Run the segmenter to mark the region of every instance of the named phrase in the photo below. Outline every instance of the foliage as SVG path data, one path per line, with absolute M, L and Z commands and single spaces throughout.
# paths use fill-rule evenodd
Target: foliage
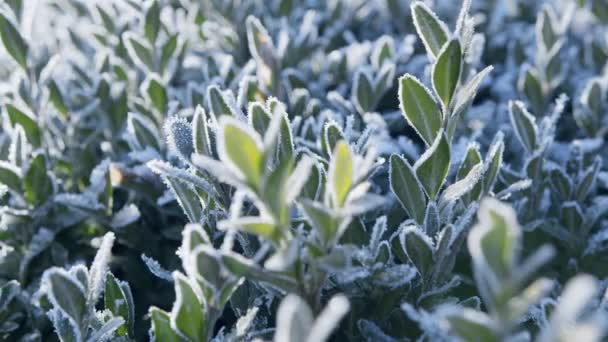
M 329 0 L 209 0 L 6 1 L 0 4 L 1 116 L 0 143 L 0 341 L 235 341 L 416 340 L 509 341 L 602 340 L 606 337 L 608 224 L 607 120 L 608 98 L 608 8 L 603 0 L 489 1 Z

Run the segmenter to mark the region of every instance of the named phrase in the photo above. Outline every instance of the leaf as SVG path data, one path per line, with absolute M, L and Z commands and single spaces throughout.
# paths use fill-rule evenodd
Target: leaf
M 171 177 L 164 177 L 165 182 L 169 188 L 173 191 L 180 206 L 184 211 L 190 222 L 197 222 L 201 221 L 203 208 L 198 194 L 190 184 L 186 184 Z
M 432 270 L 434 266 L 433 247 L 431 242 L 426 235 L 415 227 L 412 227 L 405 230 L 402 234 L 401 239 L 402 247 L 408 257 L 414 265 L 423 279 L 425 280 Z
M 540 79 L 538 72 L 534 67 L 529 67 L 522 75 L 518 84 L 520 92 L 523 92 L 530 103 L 532 107 L 533 111 L 536 115 L 542 115 L 544 112 L 545 101 L 543 88 Z
M 154 336 L 156 341 L 169 342 L 182 342 L 182 338 L 174 331 L 172 329 L 170 325 L 170 317 L 168 313 L 160 309 L 155 307 L 151 307 L 149 311 L 149 315 L 152 323 L 151 331 Z
M 244 231 L 263 237 L 272 241 L 277 245 L 282 235 L 277 226 L 272 220 L 259 217 L 239 217 L 241 218 L 234 219 L 227 221 L 220 222 L 219 225 L 220 228 L 228 228 L 229 226 L 236 227 Z
M 339 294 L 332 297 L 316 319 L 312 327 L 306 340 L 308 342 L 318 342 L 327 341 L 330 337 L 332 333 L 338 326 L 343 317 L 346 315 L 350 307 L 349 301 L 346 296 Z
M 296 282 L 291 278 L 281 273 L 261 268 L 252 261 L 242 256 L 232 252 L 222 254 L 222 263 L 228 271 L 237 276 L 241 277 L 245 277 L 252 280 L 264 282 L 273 286 L 283 291 L 294 291 L 296 288 Z
M 249 121 L 251 125 L 260 136 L 264 135 L 268 129 L 270 125 L 271 119 L 270 113 L 268 113 L 264 105 L 258 102 L 252 102 L 249 106 L 248 112 L 249 116 Z
M 205 340 L 206 334 L 206 328 L 204 325 L 203 306 L 193 289 L 188 279 L 182 274 L 176 271 L 172 273 L 174 279 L 176 298 L 171 313 L 171 327 L 180 332 L 192 341 L 201 341 Z
M 152 74 L 147 80 L 142 83 L 142 88 L 153 106 L 158 112 L 164 115 L 166 113 L 168 100 L 167 93 L 164 85 L 161 80 L 156 74 Z
M 207 123 L 207 116 L 206 112 L 202 106 L 197 105 L 192 123 L 193 146 L 195 153 L 204 155 L 209 156 L 213 155 L 212 151 L 213 151 L 211 144 L 209 133 L 209 129 Z
M 550 171 L 549 176 L 549 180 L 551 185 L 555 192 L 559 197 L 562 201 L 566 201 L 570 199 L 570 196 L 572 192 L 573 186 L 571 179 L 566 174 L 563 169 L 557 168 Z
M 105 309 L 110 310 L 115 317 L 121 317 L 128 323 L 118 328 L 118 335 L 123 336 L 127 336 L 129 333 L 129 327 L 131 327 L 134 319 L 133 314 L 134 308 L 129 306 L 130 302 L 120 285 L 119 279 L 118 281 L 110 271 L 106 275 L 104 295 L 104 305 Z
M 493 66 L 488 66 L 478 73 L 465 84 L 458 92 L 456 96 L 456 100 L 452 114 L 453 117 L 457 117 L 461 115 L 469 106 L 473 101 L 480 86 L 482 82 L 489 73 L 493 70 Z
M 437 136 L 442 124 L 442 115 L 429 90 L 412 75 L 407 74 L 399 79 L 399 93 L 400 107 L 406 119 L 428 146 L 431 145 Z
M 90 334 L 89 341 L 103 341 L 114 337 L 114 332 L 123 327 L 124 327 L 125 321 L 122 317 L 116 317 L 118 318 L 113 318 L 103 324 L 101 327 Z
M 468 242 L 469 250 L 476 266 L 476 272 L 481 272 L 477 267 L 487 265 L 498 279 L 503 279 L 509 275 L 517 259 L 518 261 L 521 236 L 521 229 L 517 221 L 514 210 L 510 207 L 496 200 L 489 198 L 485 198 L 481 203 L 478 213 L 479 223 L 473 227 L 469 235 Z
M 418 159 L 414 166 L 415 172 L 422 185 L 425 192 L 431 200 L 435 200 L 439 191 L 445 180 L 450 166 L 450 146 L 442 130 L 441 130 L 430 148 Z
M 418 224 L 422 224 L 425 215 L 426 199 L 421 185 L 417 178 L 414 170 L 405 159 L 395 154 L 390 156 L 389 179 L 391 190 L 395 195 L 401 205 L 406 211 L 410 217 L 414 219 Z
M 531 153 L 536 149 L 537 143 L 537 127 L 535 123 L 535 119 L 526 109 L 523 103 L 519 101 L 509 101 L 509 110 L 511 123 L 519 140 L 529 153 Z
M 274 342 L 281 342 L 285 341 L 296 342 L 306 342 L 313 326 L 314 320 L 313 314 L 311 310 L 304 300 L 294 294 L 290 294 L 282 300 L 277 311 L 277 317 L 276 330 L 274 338 Z
M 484 162 L 483 189 L 486 194 L 490 193 L 493 189 L 495 181 L 502 166 L 502 162 L 504 147 L 503 134 L 499 133 L 490 147 Z
M 481 341 L 488 342 L 499 342 L 501 339 L 490 317 L 483 313 L 472 309 L 464 308 L 465 309 L 459 308 L 449 314 L 446 318 L 452 331 L 464 341 L 469 342 Z
M 479 151 L 479 146 L 476 144 L 470 144 L 467 148 L 466 154 L 459 167 L 456 176 L 456 180 L 461 180 L 465 178 L 471 171 L 475 166 L 479 164 L 483 165 L 482 157 Z M 482 171 L 481 179 L 469 194 L 463 196 L 464 203 L 470 203 L 470 201 L 478 199 L 483 189 L 483 169 Z
M 104 291 L 106 275 L 108 268 L 108 264 L 111 257 L 111 251 L 115 238 L 114 233 L 108 231 L 104 236 L 101 244 L 96 254 L 89 271 L 88 283 L 87 290 L 88 288 L 87 303 L 89 307 L 94 308 L 100 295 Z
M 166 120 L 163 128 L 168 146 L 171 151 L 179 155 L 184 161 L 189 162 L 192 154 L 195 150 L 193 144 L 193 132 L 191 124 L 183 118 L 175 116 L 173 116 Z
M 158 1 L 154 0 L 151 4 L 146 13 L 144 23 L 144 29 L 145 35 L 149 42 L 154 45 L 161 25 L 160 18 L 160 9 Z
M 54 189 L 53 182 L 47 173 L 46 162 L 46 157 L 42 154 L 37 154 L 30 163 L 29 168 L 23 179 L 23 182 L 25 194 L 24 195 L 26 200 L 31 204 L 35 206 L 41 206 L 53 193 Z
M 19 168 L 14 165 L 4 161 L 0 161 L 0 184 L 4 184 L 10 189 L 20 194 L 22 190 L 22 181 L 20 176 L 20 172 Z
M 141 68 L 148 71 L 154 70 L 154 60 L 152 52 L 152 47 L 144 40 L 135 36 L 133 32 L 123 32 L 122 38 L 130 58 Z
M 127 129 L 130 134 L 134 137 L 141 150 L 147 147 L 151 147 L 160 152 L 160 145 L 159 143 L 160 137 L 158 137 L 156 133 L 157 129 L 155 128 L 154 124 L 151 120 L 144 116 L 140 114 L 129 112 L 127 122 Z
M 79 327 L 75 321 L 71 318 L 63 311 L 57 308 L 52 308 L 54 309 L 49 310 L 47 314 L 49 319 L 52 323 L 56 334 L 60 341 L 65 342 L 78 341 L 82 341 L 82 333 Z
M 340 207 L 344 206 L 347 196 L 353 184 L 353 176 L 354 172 L 353 157 L 347 143 L 343 141 L 340 141 L 335 148 L 333 154 L 329 170 L 329 182 L 332 189 L 332 198 L 335 206 Z
M 28 50 L 28 45 L 10 20 L 4 14 L 0 14 L 0 38 L 1 38 L 5 48 L 11 56 L 23 69 L 27 74 L 28 70 L 27 62 Z
M 212 85 L 207 88 L 207 96 L 208 106 L 211 110 L 211 112 L 216 119 L 219 119 L 222 115 L 235 116 L 235 114 L 227 99 L 221 91 L 218 86 Z
M 359 71 L 355 76 L 353 86 L 353 93 L 354 95 L 353 100 L 360 114 L 363 114 L 373 110 L 374 105 L 376 100 L 374 90 L 374 86 L 372 81 L 369 76 L 366 72 Z
M 35 117 L 31 113 L 23 111 L 11 104 L 7 102 L 6 108 L 10 121 L 13 126 L 18 124 L 22 126 L 28 139 L 28 142 L 35 147 L 40 147 L 41 143 L 41 132 Z
M 458 85 L 460 77 L 462 61 L 462 51 L 460 43 L 458 39 L 453 39 L 443 47 L 433 67 L 432 76 L 433 86 L 436 93 L 442 101 L 445 107 L 448 108 L 450 104 L 455 91 Z
M 176 33 L 176 34 L 171 35 L 163 45 L 162 48 L 160 60 L 159 64 L 161 72 L 165 71 L 168 64 L 177 48 L 180 42 L 178 39 L 180 34 Z
M 451 202 L 455 201 L 459 199 L 466 194 L 470 192 L 479 184 L 482 179 L 483 171 L 483 164 L 476 164 L 471 170 L 466 177 L 452 184 L 445 189 L 442 195 L 442 199 L 447 202 Z
M 52 268 L 44 272 L 43 281 L 46 284 L 49 298 L 54 307 L 60 309 L 78 324 L 82 321 L 86 314 L 86 302 L 85 291 L 80 282 L 63 269 L 56 268 Z
M 263 151 L 262 144 L 258 135 L 249 128 L 234 119 L 230 120 L 226 117 L 222 117 L 220 121 L 220 134 L 218 144 L 218 152 L 221 160 L 229 163 L 236 172 L 242 176 L 253 189 L 259 189 L 263 170 Z
M 68 116 L 68 109 L 66 105 L 61 91 L 57 85 L 54 80 L 50 80 L 47 86 L 49 91 L 49 97 L 54 106 L 63 117 L 65 120 Z
M 302 200 L 300 203 L 301 207 L 310 223 L 316 230 L 325 242 L 332 241 L 337 233 L 338 225 L 337 219 L 333 216 L 331 211 L 320 203 L 307 200 Z
M 448 39 L 449 33 L 446 24 L 439 19 L 434 12 L 427 7 L 422 1 L 416 1 L 411 5 L 412 17 L 416 30 L 426 49 L 429 56 L 435 57 L 437 56 Z
M 322 145 L 326 152 L 327 156 L 331 156 L 337 145 L 339 141 L 346 140 L 343 132 L 334 121 L 329 121 L 324 127 L 323 131 L 322 140 Z

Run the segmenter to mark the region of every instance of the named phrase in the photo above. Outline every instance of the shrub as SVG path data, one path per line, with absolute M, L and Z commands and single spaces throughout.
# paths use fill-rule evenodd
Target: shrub
M 606 337 L 606 249 L 608 245 L 607 102 L 608 8 L 602 0 L 544 1 L 428 2 L 399 0 L 353 1 L 228 0 L 194 1 L 34 1 L 10 0 L 0 5 L 2 124 L 0 142 L 0 339 L 10 341 L 128 341 L 132 340 L 189 341 L 461 340 L 465 341 L 564 340 L 599 341 Z

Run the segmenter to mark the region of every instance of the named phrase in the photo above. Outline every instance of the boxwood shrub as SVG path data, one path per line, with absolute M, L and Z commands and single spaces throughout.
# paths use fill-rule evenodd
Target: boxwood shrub
M 490 0 L 486 1 L 334 0 L 46 0 L 5 0 L 0 5 L 0 327 L 1 341 L 344 341 L 603 341 L 608 323 L 608 168 L 608 5 L 605 0 Z

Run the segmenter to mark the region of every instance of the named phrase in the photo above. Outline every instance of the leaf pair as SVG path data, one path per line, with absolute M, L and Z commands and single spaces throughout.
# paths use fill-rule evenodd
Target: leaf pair
M 401 204 L 408 213 L 417 223 L 422 224 L 424 218 L 427 198 L 432 201 L 436 200 L 438 194 L 447 176 L 450 165 L 450 147 L 444 134 L 440 130 L 439 134 L 431 146 L 418 160 L 413 167 L 404 159 L 396 155 L 392 155 L 390 161 L 390 173 L 389 171 L 391 189 Z

